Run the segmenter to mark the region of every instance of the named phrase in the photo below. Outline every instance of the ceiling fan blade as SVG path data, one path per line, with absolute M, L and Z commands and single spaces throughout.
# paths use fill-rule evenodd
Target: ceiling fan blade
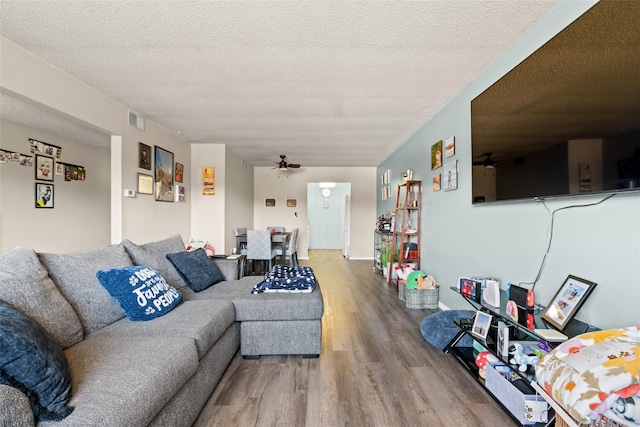
M 288 166 L 290 168 L 299 168 L 302 166 L 299 164 L 293 164 L 289 163 Z

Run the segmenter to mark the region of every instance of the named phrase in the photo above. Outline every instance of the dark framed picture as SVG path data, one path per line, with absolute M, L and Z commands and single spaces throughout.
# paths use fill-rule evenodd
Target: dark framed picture
M 596 286 L 596 283 L 570 275 L 569 275 L 548 305 L 541 314 L 543 320 L 555 328 L 561 331 L 567 326 L 592 292 Z
M 35 208 L 54 208 L 54 185 L 46 183 L 35 183 Z
M 270 198 L 266 199 L 265 200 L 265 206 L 268 207 L 275 207 L 276 205 L 276 199 Z
M 51 157 L 42 156 L 36 154 L 36 158 L 35 179 L 37 180 L 50 181 L 54 181 L 54 159 Z
M 152 161 L 151 156 L 151 147 L 139 141 L 139 168 L 151 170 Z
M 150 175 L 142 173 L 138 173 L 137 177 L 138 181 L 137 190 L 139 194 L 143 194 L 152 195 L 153 193 L 153 177 Z
M 492 319 L 492 315 L 490 315 L 481 311 L 477 311 L 475 317 L 474 323 L 471 331 L 473 335 L 483 341 L 485 341 L 489 331 Z
M 156 201 L 173 202 L 173 170 L 174 154 L 155 145 L 155 197 Z
M 184 168 L 183 164 L 175 162 L 175 181 L 181 183 L 183 182 L 183 178 Z

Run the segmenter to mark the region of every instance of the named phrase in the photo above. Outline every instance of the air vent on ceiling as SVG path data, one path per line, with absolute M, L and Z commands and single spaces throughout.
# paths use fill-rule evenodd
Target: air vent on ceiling
M 137 128 L 142 131 L 144 131 L 145 127 L 144 118 L 141 116 L 129 110 L 128 113 L 128 124 Z

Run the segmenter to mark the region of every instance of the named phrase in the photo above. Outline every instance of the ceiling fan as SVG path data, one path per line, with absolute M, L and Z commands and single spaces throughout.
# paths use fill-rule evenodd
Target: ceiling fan
M 299 164 L 288 163 L 285 159 L 286 159 L 286 155 L 280 155 L 281 160 L 278 162 L 274 162 L 279 166 L 277 166 L 272 169 L 277 169 L 281 171 L 287 171 L 289 167 L 290 168 L 299 168 L 302 166 Z
M 493 153 L 489 152 L 480 155 L 486 157 L 482 160 L 474 161 L 473 164 L 474 166 L 479 165 L 483 166 L 486 168 L 495 168 L 496 165 L 496 161 L 491 157 Z

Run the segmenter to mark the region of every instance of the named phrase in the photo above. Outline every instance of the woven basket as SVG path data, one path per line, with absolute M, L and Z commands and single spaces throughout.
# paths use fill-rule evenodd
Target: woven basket
M 437 309 L 439 300 L 439 285 L 434 289 L 407 289 L 405 284 L 399 287 L 399 298 L 405 301 L 406 307 L 412 309 Z

